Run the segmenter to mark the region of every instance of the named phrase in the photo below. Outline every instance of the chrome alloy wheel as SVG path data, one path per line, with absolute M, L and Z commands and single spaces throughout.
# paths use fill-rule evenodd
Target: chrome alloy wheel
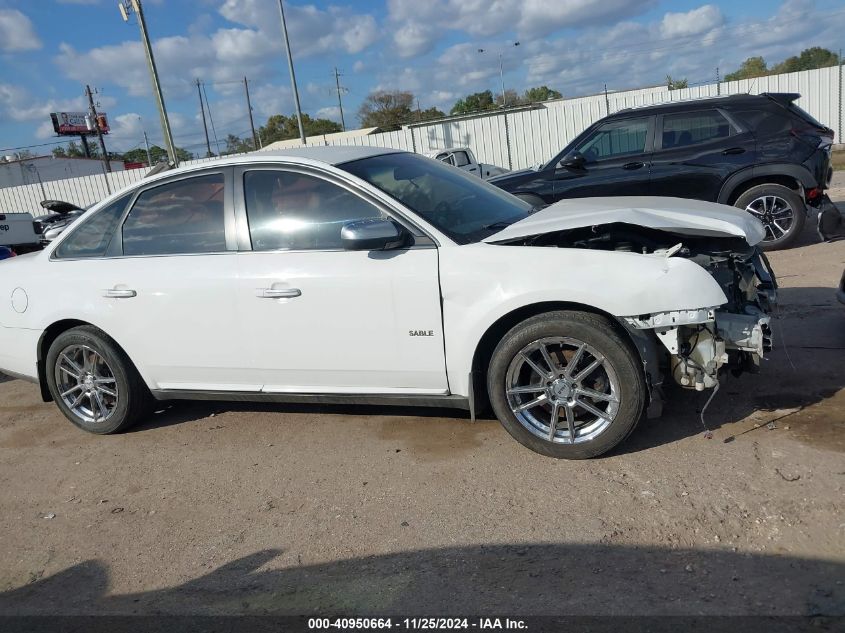
M 795 212 L 789 202 L 777 195 L 764 195 L 753 200 L 747 205 L 746 210 L 755 216 L 763 223 L 766 230 L 764 241 L 771 241 L 781 239 L 790 231 L 795 221 Z
M 526 346 L 511 360 L 505 378 L 508 404 L 518 421 L 534 435 L 551 442 L 572 444 L 590 441 L 610 426 L 619 410 L 619 381 L 616 373 L 601 353 L 583 341 L 568 337 L 551 337 L 535 341 Z
M 72 345 L 65 348 L 59 353 L 55 365 L 55 382 L 62 400 L 71 412 L 83 422 L 92 423 L 100 423 L 110 418 L 117 406 L 119 398 L 119 392 L 113 372 L 101 354 L 89 346 L 83 345 Z

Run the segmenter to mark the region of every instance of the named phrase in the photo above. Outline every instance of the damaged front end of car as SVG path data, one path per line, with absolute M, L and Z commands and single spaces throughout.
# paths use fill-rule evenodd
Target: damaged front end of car
M 664 375 L 669 375 L 681 387 L 700 390 L 716 387 L 721 372 L 728 370 L 737 375 L 745 371 L 756 371 L 764 354 L 773 348 L 769 314 L 777 302 L 777 283 L 764 253 L 744 237 L 724 235 L 694 235 L 621 223 L 612 223 L 550 233 L 534 237 L 531 245 L 630 252 L 658 258 L 683 257 L 701 266 L 716 280 L 727 299 L 726 303 L 716 306 L 704 306 L 682 310 L 617 317 L 633 336 L 635 341 L 643 334 L 651 333 L 657 345 L 658 368 L 651 366 L 648 370 L 653 389 L 662 385 Z

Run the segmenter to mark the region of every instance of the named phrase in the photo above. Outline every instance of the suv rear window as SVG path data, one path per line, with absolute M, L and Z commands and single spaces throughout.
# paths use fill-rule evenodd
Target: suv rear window
M 790 102 L 787 108 L 791 113 L 811 125 L 820 129 L 827 129 L 827 126 L 820 122 L 807 112 L 793 102 Z
M 709 142 L 730 136 L 731 132 L 730 124 L 721 113 L 714 109 L 694 112 L 664 115 L 663 119 L 662 148 L 667 149 L 677 148 L 700 144 Z

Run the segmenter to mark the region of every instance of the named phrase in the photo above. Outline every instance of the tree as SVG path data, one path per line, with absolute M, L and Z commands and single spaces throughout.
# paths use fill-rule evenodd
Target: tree
M 145 148 L 135 148 L 124 153 L 121 159 L 126 162 L 147 163 L 147 154 Z M 154 164 L 168 160 L 168 155 L 165 149 L 157 145 L 152 145 L 150 148 L 150 157 Z M 179 161 L 188 161 L 194 158 L 193 154 L 182 148 L 177 147 L 176 150 L 177 157 Z
M 732 81 L 757 77 L 764 76 L 770 73 L 767 67 L 765 60 L 760 56 L 747 58 L 740 66 L 738 70 L 733 73 L 726 74 L 724 80 L 727 81 Z
M 295 139 L 300 137 L 298 122 L 295 114 L 288 116 L 277 114 L 269 117 L 267 123 L 259 128 L 259 135 L 264 145 L 283 140 Z M 302 114 L 303 126 L 306 136 L 315 136 L 343 131 L 341 127 L 337 122 L 326 119 L 313 119 L 307 114 Z M 252 151 L 250 140 L 244 143 L 250 147 L 244 151 Z M 228 149 L 228 138 L 227 140 L 227 151 Z
M 667 75 L 666 79 L 667 83 L 667 86 L 670 91 L 675 90 L 681 89 L 685 89 L 689 87 L 687 78 L 677 79 L 673 79 L 671 75 Z
M 416 121 L 428 121 L 437 119 L 442 118 L 446 116 L 444 112 L 435 107 L 431 107 L 424 110 L 418 110 L 416 113 Z
M 233 134 L 229 134 L 225 139 L 226 147 L 224 154 L 233 154 L 249 152 L 254 150 L 252 139 L 248 140 L 245 140 Z
M 523 101 L 526 103 L 534 103 L 541 102 L 553 99 L 561 99 L 563 95 L 558 91 L 550 88 L 545 85 L 527 89 L 523 95 Z
M 54 157 L 70 157 L 72 158 L 85 157 L 84 148 L 75 141 L 71 140 L 66 147 L 59 146 L 53 149 L 52 153 Z M 90 153 L 92 157 L 98 156 L 99 148 L 89 142 Z
M 398 129 L 404 123 L 414 120 L 412 109 L 414 102 L 413 93 L 401 91 L 376 91 L 367 96 L 359 109 L 358 114 L 362 127 L 379 127 L 386 131 Z
M 819 47 L 811 47 L 802 51 L 798 56 L 793 56 L 769 68 L 762 57 L 753 57 L 747 58 L 736 72 L 725 75 L 725 81 L 731 81 L 768 75 L 809 70 L 837 65 L 840 61 L 837 54 L 827 49 Z
M 500 93 L 495 96 L 495 103 L 498 108 L 506 105 L 511 107 L 524 104 L 524 99 L 514 90 L 508 88 L 505 92 L 506 100 L 505 101 Z
M 496 107 L 492 93 L 489 89 L 484 91 L 471 94 L 455 102 L 449 114 L 464 114 L 486 110 L 494 109 Z
M 793 56 L 774 66 L 770 70 L 771 74 L 775 74 L 802 71 L 833 66 L 839 64 L 839 56 L 835 53 L 827 49 L 819 47 L 814 47 L 803 50 L 798 56 Z

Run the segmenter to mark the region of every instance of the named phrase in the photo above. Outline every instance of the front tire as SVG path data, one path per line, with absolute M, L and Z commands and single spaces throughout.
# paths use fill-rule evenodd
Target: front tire
M 736 207 L 746 210 L 763 223 L 766 233 L 761 246 L 763 250 L 770 251 L 789 247 L 798 239 L 803 229 L 806 218 L 806 207 L 800 196 L 794 191 L 782 185 L 772 184 L 763 184 L 751 188 L 738 197 L 735 203 Z
M 631 433 L 642 415 L 647 395 L 642 368 L 636 354 L 608 319 L 599 315 L 573 311 L 555 311 L 533 317 L 515 326 L 503 338 L 492 354 L 488 372 L 488 391 L 494 412 L 509 434 L 526 447 L 538 453 L 555 458 L 582 459 L 598 456 L 612 449 Z
M 115 342 L 98 329 L 91 326 L 81 326 L 63 332 L 51 343 L 46 360 L 46 379 L 51 396 L 65 416 L 76 426 L 86 431 L 97 434 L 109 434 L 127 430 L 151 409 L 152 397 L 131 361 Z

